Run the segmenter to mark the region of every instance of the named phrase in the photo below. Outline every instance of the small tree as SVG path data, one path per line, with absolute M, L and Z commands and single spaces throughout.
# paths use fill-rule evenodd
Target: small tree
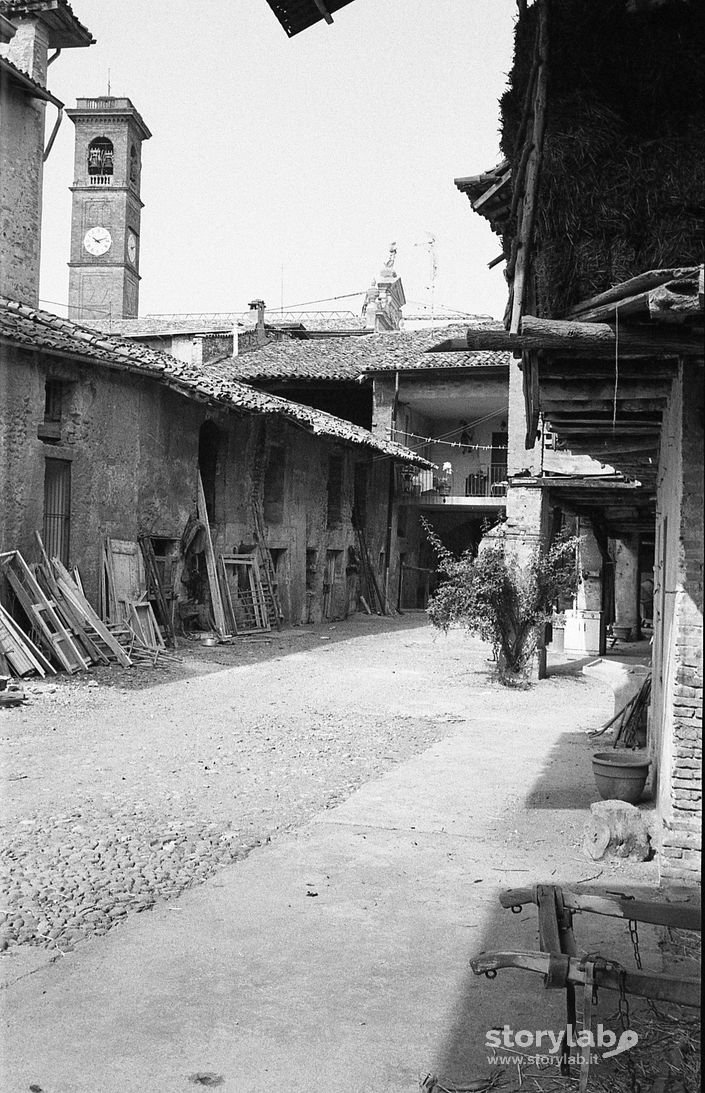
M 560 532 L 547 549 L 539 547 L 522 567 L 513 552 L 509 550 L 503 528 L 495 529 L 493 539 L 481 547 L 476 558 L 467 550 L 458 559 L 447 549 L 431 526 L 421 517 L 422 525 L 436 553 L 441 584 L 429 602 L 427 611 L 433 625 L 447 632 L 452 625 L 462 626 L 491 644 L 497 661 L 499 678 L 506 685 L 526 685 L 529 666 L 541 632 L 551 615 L 553 605 L 560 597 L 573 594 L 577 585 L 575 558 L 578 538 Z

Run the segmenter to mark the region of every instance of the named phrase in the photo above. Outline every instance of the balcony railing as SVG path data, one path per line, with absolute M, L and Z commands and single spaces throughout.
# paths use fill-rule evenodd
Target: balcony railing
M 112 185 L 113 179 L 113 175 L 102 175 L 96 174 L 94 175 L 89 175 L 89 184 L 92 186 L 108 186 Z
M 404 470 L 399 473 L 397 485 L 399 499 L 404 500 L 427 501 L 433 503 L 449 497 L 457 499 L 466 498 L 483 498 L 500 499 L 506 497 L 507 485 L 507 466 L 494 464 L 490 466 L 481 466 L 478 471 L 467 475 L 456 470 L 448 472 L 428 470 L 416 471 Z

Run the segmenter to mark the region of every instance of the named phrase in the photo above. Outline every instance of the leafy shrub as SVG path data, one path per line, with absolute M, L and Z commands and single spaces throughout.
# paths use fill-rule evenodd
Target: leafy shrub
M 577 584 L 575 557 L 579 538 L 560 533 L 547 548 L 538 547 L 524 566 L 520 565 L 513 551 L 509 549 L 504 528 L 495 529 L 492 539 L 481 546 L 476 558 L 467 550 L 458 559 L 447 549 L 429 523 L 421 518 L 422 525 L 438 559 L 437 573 L 442 581 L 426 608 L 431 622 L 437 628 L 447 632 L 451 626 L 462 626 L 492 645 L 497 662 L 499 678 L 506 685 L 526 685 L 529 666 L 543 628 L 551 617 L 553 604 L 560 598 L 574 594 Z

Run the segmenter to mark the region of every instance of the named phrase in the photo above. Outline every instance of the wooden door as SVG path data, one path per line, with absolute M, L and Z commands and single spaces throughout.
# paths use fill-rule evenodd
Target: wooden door
M 146 592 L 146 578 L 142 554 L 136 542 L 109 538 L 106 545 L 111 561 L 111 573 L 118 619 L 123 620 L 129 617 L 129 603 L 139 601 Z

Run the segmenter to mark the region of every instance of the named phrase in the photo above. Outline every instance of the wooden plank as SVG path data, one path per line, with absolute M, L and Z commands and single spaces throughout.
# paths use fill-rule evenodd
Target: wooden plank
M 224 602 L 229 618 L 229 623 L 232 633 L 238 635 L 239 631 L 235 610 L 231 594 L 231 590 L 223 561 L 223 555 L 219 555 L 218 564 L 221 569 L 222 586 L 224 594 Z
M 147 602 L 129 603 L 129 623 L 140 641 L 148 648 L 154 650 L 166 648 L 165 644 L 155 617 L 151 603 Z
M 651 290 L 648 294 L 648 307 L 650 318 L 661 322 L 684 323 L 687 319 L 702 315 L 703 306 L 699 298 L 698 289 L 698 278 L 697 274 L 688 279 L 680 278 Z
M 49 660 L 7 611 L 0 604 L 0 616 L 11 635 L 21 643 L 26 654 L 30 659 L 39 675 L 43 677 L 47 674 L 56 675 L 56 670 Z
M 671 902 L 664 900 L 637 898 L 629 898 L 629 894 L 611 893 L 576 892 L 561 887 L 563 905 L 572 912 L 586 912 L 652 924 L 697 931 L 701 930 L 701 904 L 695 893 L 689 902 Z M 506 908 L 536 902 L 536 889 L 532 888 L 509 889 L 500 894 L 500 904 Z
M 21 554 L 17 551 L 3 563 L 6 575 L 29 621 L 34 625 L 45 648 L 70 674 L 89 667 L 89 661 L 85 659 L 75 644 L 70 634 L 58 616 L 51 601 L 46 597 Z
M 613 305 L 617 303 L 636 296 L 665 283 L 681 277 L 697 276 L 698 267 L 689 267 L 671 268 L 647 271 L 612 287 L 577 304 L 569 312 L 570 317 L 583 317 L 585 313 L 598 308 L 602 305 L 609 304 Z
M 8 666 L 8 670 L 12 670 L 14 674 L 20 677 L 36 672 L 42 675 L 46 674 L 38 668 L 36 663 L 30 654 L 22 637 L 7 625 L 3 616 L 5 612 L 0 607 L 0 650 Z
M 259 497 L 253 494 L 252 505 L 255 528 L 255 537 L 262 561 L 263 583 L 271 599 L 272 607 L 272 622 L 280 630 L 284 616 L 277 590 L 277 582 L 271 555 L 266 538 L 264 517 L 261 503 Z
M 620 992 L 623 983 L 627 994 L 699 1008 L 700 1002 L 701 981 L 699 977 L 680 977 L 654 973 L 624 971 L 622 980 L 622 972 L 613 966 L 605 966 L 595 962 L 594 973 L 594 982 L 599 987 Z M 531 971 L 544 976 L 548 975 L 552 954 L 532 951 L 503 951 L 481 953 L 469 962 L 476 975 L 508 968 L 513 968 Z M 578 985 L 585 985 L 585 973 L 581 958 L 565 956 L 568 982 Z
M 85 628 L 85 622 L 75 610 L 74 605 L 67 599 L 63 595 L 54 576 L 50 560 L 46 552 L 43 541 L 39 532 L 35 531 L 34 535 L 43 563 L 38 563 L 33 569 L 37 581 L 50 599 L 54 602 L 58 614 L 66 626 L 74 636 L 91 662 L 108 664 L 109 660 L 105 655 L 94 643 Z
M 238 634 L 250 633 L 270 630 L 271 626 L 255 554 L 235 555 L 220 554 L 218 563 L 223 575 L 228 602 Z M 243 589 L 240 582 L 240 572 L 244 572 L 248 588 Z M 242 621 L 237 620 L 238 606 L 244 617 Z
M 71 601 L 75 608 L 84 618 L 87 624 L 98 636 L 118 662 L 124 667 L 131 667 L 131 660 L 115 637 L 93 609 L 89 602 L 76 585 L 68 571 L 58 558 L 52 558 L 51 563 L 55 576 L 65 598 Z
M 631 328 L 620 324 L 619 332 L 614 325 L 571 320 L 544 319 L 526 314 L 521 321 L 520 333 L 523 338 L 541 341 L 535 347 L 549 350 L 572 349 L 583 349 L 596 353 L 604 351 L 614 354 L 616 349 L 621 354 L 636 352 L 645 356 L 656 355 L 661 352 L 677 354 L 697 351 L 702 356 L 702 339 L 686 331 L 653 329 L 649 327 Z
M 129 614 L 129 603 L 139 601 L 146 592 L 146 575 L 141 551 L 136 541 L 111 538 L 106 538 L 106 551 L 110 561 L 110 574 L 112 579 L 117 618 L 127 618 Z
M 537 885 L 535 896 L 538 909 L 538 918 L 540 947 L 543 952 L 561 953 L 561 949 L 554 887 L 546 885 Z
M 477 212 L 509 182 L 512 174 L 511 169 L 509 169 L 491 186 L 478 198 L 471 204 L 473 211 Z M 504 258 L 504 254 L 500 257 Z
M 197 510 L 198 516 L 205 529 L 205 545 L 206 563 L 215 627 L 220 637 L 228 637 L 229 633 L 224 611 L 221 591 L 218 579 L 217 568 L 202 480 L 200 470 L 197 473 Z
M 103 575 L 106 594 L 106 602 L 102 606 L 102 613 L 105 620 L 116 623 L 121 621 L 118 614 L 118 609 L 115 588 L 115 574 L 113 568 L 112 556 L 108 546 L 108 540 L 106 539 L 103 544 Z
M 174 629 L 155 556 L 151 536 L 138 536 L 138 541 L 143 557 L 147 577 L 152 586 L 154 593 L 164 624 L 167 635 L 168 643 L 173 646 L 175 641 Z
M 256 555 L 253 555 L 252 564 L 253 589 L 257 604 L 260 616 L 262 629 L 267 630 L 271 629 L 269 618 L 260 571 Z

